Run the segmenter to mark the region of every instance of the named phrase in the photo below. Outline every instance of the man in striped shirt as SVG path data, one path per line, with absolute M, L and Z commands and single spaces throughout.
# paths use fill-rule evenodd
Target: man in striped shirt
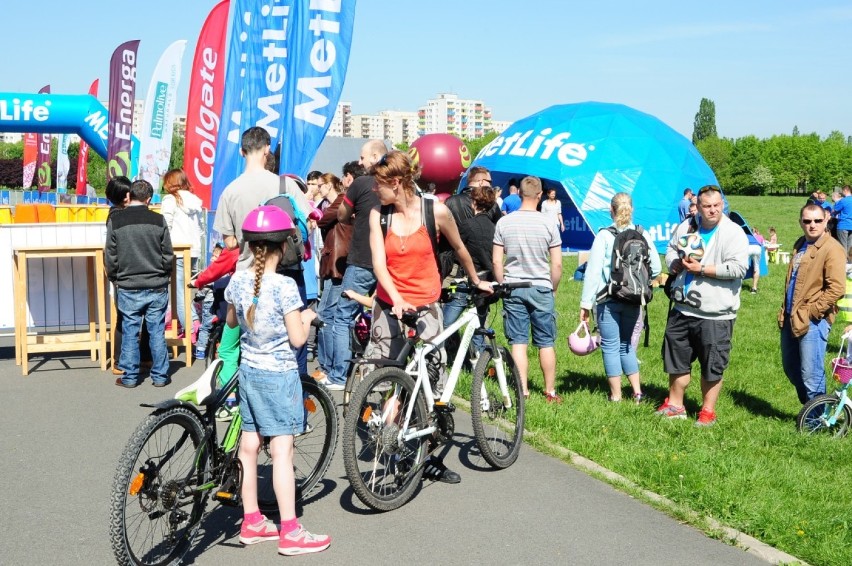
M 539 358 L 545 384 L 545 395 L 548 403 L 561 403 L 562 399 L 555 391 L 556 359 L 554 347 L 556 334 L 555 311 L 555 295 L 562 273 L 561 234 L 557 221 L 536 210 L 542 194 L 542 185 L 540 179 L 530 176 L 523 179 L 520 187 L 521 207 L 515 212 L 501 218 L 496 225 L 492 257 L 494 275 L 497 282 L 512 282 L 529 281 L 532 287 L 514 289 L 509 297 L 504 298 L 504 331 L 512 349 L 512 355 L 521 378 L 524 395 L 529 396 L 527 351 L 531 329 L 533 345 L 539 349 Z

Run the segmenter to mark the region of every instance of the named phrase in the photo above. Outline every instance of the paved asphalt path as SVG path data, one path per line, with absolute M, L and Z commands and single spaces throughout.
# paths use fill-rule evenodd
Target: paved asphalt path
M 243 548 L 238 541 L 240 512 L 209 504 L 200 539 L 185 560 L 200 565 L 253 565 L 288 560 L 314 564 L 632 564 L 746 565 L 767 563 L 743 551 L 714 540 L 558 460 L 524 447 L 518 462 L 507 470 L 492 473 L 477 455 L 468 416 L 460 410 L 456 414 L 457 439 L 445 461 L 463 476 L 459 486 L 426 482 L 412 500 L 400 510 L 382 514 L 369 511 L 357 500 L 344 475 L 340 445 L 323 486 L 299 511 L 307 529 L 333 536 L 331 549 L 315 556 L 289 559 L 279 556 L 272 542 Z M 108 537 L 108 506 L 114 470 L 126 440 L 148 411 L 138 405 L 167 397 L 199 376 L 204 367 L 200 364 L 186 370 L 180 362 L 172 362 L 174 384 L 164 389 L 154 389 L 148 379 L 133 391 L 114 387 L 111 372 L 104 373 L 86 357 L 34 359 L 29 377 L 22 377 L 9 339 L 0 340 L 0 398 L 2 405 L 0 448 L 0 564 L 104 565 L 114 563 Z

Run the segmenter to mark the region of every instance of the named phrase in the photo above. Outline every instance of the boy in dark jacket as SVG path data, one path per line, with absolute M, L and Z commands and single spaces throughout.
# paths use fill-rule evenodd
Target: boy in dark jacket
M 122 327 L 123 339 L 119 364 L 126 374 L 116 379 L 116 386 L 132 388 L 139 384 L 140 355 L 137 343 L 143 318 L 149 331 L 149 343 L 153 360 L 150 375 L 155 387 L 162 387 L 169 384 L 167 347 L 165 339 L 165 316 L 169 295 L 169 281 L 174 255 L 169 233 L 164 218 L 147 207 L 153 194 L 153 187 L 146 181 L 141 180 L 131 183 L 129 204 L 121 213 L 112 215 L 107 222 L 107 240 L 105 248 L 105 262 L 108 279 L 115 284 L 117 308 L 123 318 Z

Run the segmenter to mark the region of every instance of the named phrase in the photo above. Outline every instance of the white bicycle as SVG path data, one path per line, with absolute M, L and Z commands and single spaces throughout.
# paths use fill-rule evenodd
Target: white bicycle
M 524 399 L 519 375 L 509 352 L 497 344 L 494 329 L 481 327 L 475 302 L 482 299 L 494 300 L 509 293 L 511 289 L 530 286 L 529 282 L 494 284 L 494 295 L 484 297 L 471 288 L 458 288 L 470 297 L 468 306 L 459 318 L 428 344 L 420 340 L 415 329 L 420 313 L 412 312 L 403 314 L 402 321 L 410 330 L 405 345 L 396 360 L 362 360 L 380 367 L 366 376 L 351 397 L 343 434 L 343 449 L 346 474 L 355 493 L 364 504 L 375 510 L 388 511 L 402 506 L 413 496 L 423 473 L 428 454 L 450 441 L 454 432 L 452 397 L 474 333 L 484 336 L 488 344 L 473 369 L 471 396 L 471 415 L 475 437 L 482 457 L 494 468 L 503 469 L 513 464 L 517 459 L 523 439 L 524 421 Z M 439 347 L 460 328 L 465 328 L 443 392 L 436 392 L 441 367 Z

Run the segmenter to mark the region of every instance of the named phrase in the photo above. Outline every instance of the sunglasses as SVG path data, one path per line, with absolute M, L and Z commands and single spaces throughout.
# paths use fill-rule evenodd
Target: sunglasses
M 806 225 L 810 225 L 811 223 L 820 224 L 824 222 L 824 219 L 802 219 L 802 223 Z
M 699 190 L 697 194 L 699 196 L 708 192 L 716 192 L 721 193 L 721 189 L 719 187 L 712 185 L 706 185 Z

